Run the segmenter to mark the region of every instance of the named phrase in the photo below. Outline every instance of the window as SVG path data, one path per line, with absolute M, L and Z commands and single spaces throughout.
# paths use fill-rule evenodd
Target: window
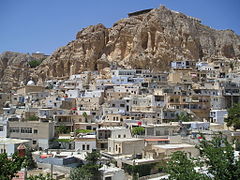
M 19 127 L 10 127 L 10 132 L 15 133 L 19 133 Z
M 118 138 L 121 138 L 121 135 L 118 135 Z
M 3 126 L 0 126 L 0 131 L 3 131 Z
M 87 150 L 91 149 L 90 148 L 90 145 L 87 145 Z
M 37 141 L 35 140 L 33 140 L 33 145 L 37 144 Z
M 32 128 L 24 127 L 21 128 L 21 133 L 32 133 Z
M 82 150 L 85 150 L 85 145 L 82 145 Z
M 38 132 L 38 130 L 36 129 L 34 129 L 34 134 L 37 134 Z

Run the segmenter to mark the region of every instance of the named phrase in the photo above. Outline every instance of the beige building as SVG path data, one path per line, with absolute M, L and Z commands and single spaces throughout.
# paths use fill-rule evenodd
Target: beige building
M 41 92 L 45 89 L 44 88 L 43 86 L 29 85 L 25 85 L 27 86 L 21 87 L 17 90 L 17 94 L 25 94 L 33 92 Z
M 169 73 L 168 80 L 168 82 L 173 83 L 192 83 L 192 70 L 188 69 L 177 69 Z
M 49 148 L 49 142 L 53 137 L 54 139 L 54 123 L 52 122 L 29 121 L 9 121 L 9 138 L 14 138 L 21 139 L 30 140 L 30 144 L 35 148 L 40 148 L 45 149 Z
M 108 141 L 108 153 L 115 155 L 135 155 L 141 153 L 142 153 L 144 146 L 144 141 L 143 139 L 133 138 L 118 138 L 120 139 L 114 138 L 109 138 Z
M 160 159 L 169 158 L 171 154 L 178 151 L 182 151 L 188 154 L 190 158 L 191 157 L 198 157 L 199 155 L 199 151 L 196 147 L 195 149 L 195 145 L 185 144 L 164 144 L 162 145 L 151 145 L 145 148 L 143 155 L 145 158 L 154 159 Z
M 6 102 L 10 100 L 10 94 L 6 93 L 0 93 L 0 114 L 3 113 L 2 107 L 3 108 Z

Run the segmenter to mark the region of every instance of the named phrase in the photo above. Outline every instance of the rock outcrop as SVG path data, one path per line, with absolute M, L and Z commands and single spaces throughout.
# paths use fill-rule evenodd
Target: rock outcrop
M 107 28 L 100 24 L 88 27 L 77 33 L 75 40 L 60 48 L 49 57 L 38 69 L 37 73 L 41 79 L 45 79 L 51 77 L 66 77 L 72 74 L 78 73 L 84 70 L 99 70 L 107 66 L 114 64 L 127 68 L 149 68 L 153 70 L 167 70 L 170 61 L 187 59 L 196 60 L 205 60 L 214 57 L 220 57 L 235 58 L 240 57 L 240 37 L 230 30 L 214 30 L 207 26 L 201 24 L 201 21 L 195 18 L 187 16 L 181 13 L 172 11 L 162 6 L 158 9 L 154 9 L 149 12 L 123 19 L 115 23 L 112 28 Z
M 90 26 L 77 33 L 76 38 L 65 46 L 58 49 L 39 66 L 31 75 L 34 79 L 44 80 L 52 78 L 65 78 L 72 74 L 80 73 L 85 70 L 99 70 L 116 64 L 121 67 L 128 68 L 149 68 L 154 71 L 161 70 L 167 70 L 169 67 L 169 62 L 173 60 L 181 60 L 185 59 L 196 60 L 207 60 L 215 57 L 240 58 L 240 37 L 231 30 L 216 30 L 201 24 L 200 20 L 168 9 L 162 6 L 160 8 L 147 11 L 143 13 L 132 13 L 130 17 L 122 19 L 115 23 L 110 29 L 101 24 Z
M 21 81 L 22 83 L 26 83 L 30 78 L 30 74 L 31 74 L 33 70 L 29 67 L 28 62 L 34 59 L 34 58 L 27 54 L 25 54 L 14 52 L 5 52 L 1 54 L 0 55 L 0 90 L 5 91 L 5 92 L 12 88 L 12 87 L 16 87 L 20 85 Z

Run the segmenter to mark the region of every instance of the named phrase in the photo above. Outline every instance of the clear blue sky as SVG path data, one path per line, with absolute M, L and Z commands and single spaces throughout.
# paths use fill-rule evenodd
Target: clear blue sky
M 101 23 L 107 27 L 111 27 L 113 23 L 122 18 L 127 17 L 127 13 L 130 12 L 150 8 L 158 8 L 161 4 L 166 6 L 168 8 L 179 11 L 191 16 L 196 17 L 201 19 L 203 24 L 210 26 L 217 29 L 231 29 L 240 35 L 240 0 L 0 0 L 0 53 L 6 50 L 26 53 L 30 53 L 38 51 L 50 54 L 58 48 L 65 45 L 69 42 L 75 39 L 76 33 L 86 26 Z

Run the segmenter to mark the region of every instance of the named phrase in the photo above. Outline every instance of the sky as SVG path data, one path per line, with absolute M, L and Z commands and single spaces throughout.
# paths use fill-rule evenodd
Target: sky
M 110 28 L 115 22 L 123 18 L 126 18 L 128 13 L 144 9 L 153 8 L 159 8 L 160 5 L 163 5 L 170 9 L 178 11 L 190 16 L 191 16 L 201 19 L 202 23 L 218 30 L 231 29 L 239 35 L 240 35 L 240 0 L 0 0 L 0 53 L 7 51 L 12 51 L 26 53 L 41 52 L 47 54 L 51 54 L 58 48 L 67 44 L 71 41 L 75 39 L 76 33 L 85 27 L 101 23 Z

